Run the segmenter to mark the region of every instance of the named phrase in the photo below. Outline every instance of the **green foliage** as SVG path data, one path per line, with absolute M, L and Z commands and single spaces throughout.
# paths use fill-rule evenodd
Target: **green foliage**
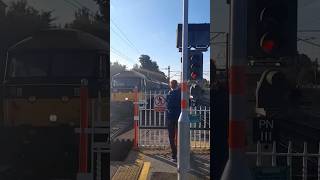
M 204 78 L 203 81 L 203 86 L 206 88 L 210 88 L 210 81 L 208 81 L 208 80 Z
M 97 13 L 96 18 L 97 20 L 101 20 L 104 24 L 108 24 L 109 23 L 110 11 L 110 0 L 94 0 L 99 6 L 99 13 Z
M 0 57 L 0 72 L 2 75 L 4 62 L 6 56 L 6 52 L 9 47 L 26 38 L 32 35 L 38 31 L 42 29 L 53 27 L 52 22 L 56 19 L 52 15 L 52 11 L 40 11 L 28 5 L 27 0 L 18 0 L 8 4 L 7 13 L 0 15 Z
M 142 54 L 139 58 L 140 66 L 141 69 L 144 69 L 157 72 L 160 72 L 159 67 L 156 62 L 151 60 L 150 56 Z
M 121 65 L 120 63 L 116 62 L 112 63 L 110 63 L 110 76 L 111 76 L 118 73 L 125 71 L 127 69 L 126 65 Z
M 101 38 L 102 39 L 108 42 L 109 42 L 109 27 L 102 21 L 101 17 L 98 12 L 93 16 L 90 11 L 90 10 L 84 7 L 80 9 L 78 9 L 75 13 L 75 19 L 70 23 L 65 25 L 66 29 L 67 28 L 77 29 L 91 34 Z
M 1 29 L 0 30 L 0 36 L 1 40 L 0 45 L 1 49 L 5 49 L 19 41 L 29 36 L 42 29 L 53 27 L 52 22 L 56 19 L 52 17 L 52 11 L 40 11 L 28 5 L 27 0 L 21 0 L 13 2 L 9 4 L 6 16 L 1 18 L 0 25 Z
M 167 79 L 164 72 L 160 71 L 156 61 L 152 61 L 149 55 L 146 55 L 142 54 L 139 58 L 140 65 L 138 69 L 136 65 L 134 69 L 135 70 L 147 76 L 148 78 L 164 82 L 167 82 Z

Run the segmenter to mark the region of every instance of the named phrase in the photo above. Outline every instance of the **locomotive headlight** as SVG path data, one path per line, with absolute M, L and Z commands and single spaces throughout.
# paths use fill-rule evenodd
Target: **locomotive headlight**
M 28 99 L 28 100 L 30 103 L 34 103 L 36 101 L 36 97 L 34 96 L 30 96 Z
M 63 96 L 61 100 L 63 100 L 61 101 L 65 103 L 68 102 L 70 100 L 67 96 Z
M 125 100 L 128 101 L 128 97 L 125 97 Z
M 52 113 L 49 117 L 49 121 L 52 122 L 56 122 L 57 120 L 57 115 L 53 114 Z

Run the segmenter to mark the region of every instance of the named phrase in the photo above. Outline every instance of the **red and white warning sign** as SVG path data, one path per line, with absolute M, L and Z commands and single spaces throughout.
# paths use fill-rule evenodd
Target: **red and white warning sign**
M 166 99 L 164 95 L 156 95 L 154 98 L 154 108 L 155 112 L 164 112 L 166 109 Z

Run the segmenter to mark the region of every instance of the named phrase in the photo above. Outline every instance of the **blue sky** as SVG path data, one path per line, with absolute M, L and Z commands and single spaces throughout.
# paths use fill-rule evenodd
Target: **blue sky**
M 111 61 L 113 62 L 118 61 L 119 63 L 127 65 L 128 68 L 132 68 L 134 64 L 138 63 L 138 57 L 142 54 L 146 54 L 150 56 L 152 60 L 157 61 L 158 64 L 161 70 L 167 74 L 167 70 L 163 70 L 169 66 L 171 66 L 172 74 L 178 74 L 181 69 L 180 59 L 181 55 L 176 47 L 176 32 L 177 24 L 182 22 L 182 0 L 111 0 L 111 18 L 110 25 L 111 29 L 110 33 L 111 39 Z M 210 19 L 210 0 L 189 0 L 189 23 L 209 23 Z M 209 50 L 204 55 L 204 74 L 205 78 L 209 79 Z M 172 77 L 180 81 L 180 76 Z

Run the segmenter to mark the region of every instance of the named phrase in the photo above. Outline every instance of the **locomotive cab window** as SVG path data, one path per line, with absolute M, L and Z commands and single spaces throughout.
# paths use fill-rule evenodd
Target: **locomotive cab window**
M 96 76 L 95 72 L 96 56 L 93 54 L 77 54 L 65 53 L 61 53 L 53 56 L 52 61 L 52 76 L 55 77 L 91 77 Z
M 132 89 L 136 86 L 138 86 L 138 88 L 140 91 L 141 83 L 140 79 L 134 78 L 118 78 L 113 80 L 113 87 L 118 88 L 128 89 Z
M 22 55 L 16 56 L 12 56 L 9 61 L 9 70 L 8 74 L 9 78 L 15 78 L 34 77 L 44 77 L 48 76 L 49 72 L 48 71 L 49 63 L 49 59 L 47 55 L 43 54 L 24 54 Z

